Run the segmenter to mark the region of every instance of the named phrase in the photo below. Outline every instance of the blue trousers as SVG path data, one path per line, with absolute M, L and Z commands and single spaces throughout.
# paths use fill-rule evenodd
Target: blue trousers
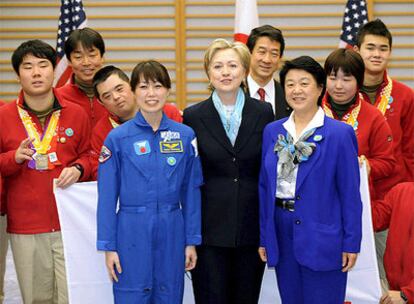
M 343 273 L 341 269 L 330 271 L 315 271 L 298 263 L 293 250 L 293 232 L 295 213 L 276 207 L 275 210 L 275 221 L 279 251 L 279 261 L 275 269 L 280 294 L 283 304 L 343 304 L 346 290 L 347 273 Z

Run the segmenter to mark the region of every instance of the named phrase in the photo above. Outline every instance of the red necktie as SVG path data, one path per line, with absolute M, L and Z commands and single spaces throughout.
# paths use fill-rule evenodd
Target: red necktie
M 260 97 L 260 101 L 265 101 L 265 90 L 263 88 L 259 88 L 257 92 Z

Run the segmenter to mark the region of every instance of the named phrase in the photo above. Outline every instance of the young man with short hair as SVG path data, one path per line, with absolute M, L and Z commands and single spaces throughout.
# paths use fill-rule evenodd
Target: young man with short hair
M 364 83 L 360 89 L 365 101 L 370 103 L 377 107 L 386 119 L 392 131 L 394 156 L 396 160 L 396 164 L 391 175 L 376 184 L 375 191 L 372 198 L 378 200 L 383 199 L 390 189 L 395 185 L 402 182 L 414 181 L 414 94 L 412 89 L 405 85 L 391 78 L 386 71 L 388 63 L 391 57 L 392 43 L 392 36 L 384 23 L 381 20 L 377 19 L 364 24 L 359 31 L 357 37 L 357 44 L 354 48 L 360 54 L 364 61 L 365 66 Z M 382 231 L 375 234 L 376 249 L 379 269 L 382 284 L 386 285 L 387 283 L 383 261 L 388 231 Z
M 377 19 L 367 23 L 360 29 L 357 38 L 357 45 L 355 48 L 360 54 L 364 61 L 365 66 L 364 83 L 360 91 L 363 95 L 365 100 L 378 108 L 385 117 L 393 133 L 394 153 L 397 163 L 393 174 L 378 184 L 374 199 L 382 199 L 389 190 L 399 182 L 414 181 L 414 93 L 412 89 L 405 85 L 391 78 L 386 71 L 388 63 L 391 57 L 392 43 L 392 36 L 384 23 L 381 20 Z
M 99 120 L 107 114 L 107 111 L 94 95 L 93 84 L 93 78 L 96 72 L 103 66 L 104 62 L 105 45 L 102 36 L 96 31 L 90 28 L 75 29 L 69 36 L 65 43 L 64 49 L 69 64 L 72 68 L 73 72 L 69 83 L 62 87 L 57 89 L 58 92 L 64 99 L 79 105 L 85 110 L 91 122 L 93 128 Z
M 129 83 L 129 78 L 123 71 L 116 67 L 112 66 L 106 66 L 97 72 L 93 79 L 93 86 L 95 95 L 101 104 L 107 109 L 108 113 L 99 120 L 94 128 L 93 127 L 91 138 L 91 155 L 92 179 L 97 180 L 98 161 L 102 146 L 109 132 L 124 122 L 134 118 L 136 113 L 138 110 L 138 104 L 137 104 Z
M 273 77 L 279 66 L 280 61 L 283 55 L 285 44 L 284 38 L 280 30 L 270 25 L 263 25 L 252 30 L 249 36 L 246 44 L 251 53 L 251 58 L 250 71 L 247 80 L 248 89 L 250 96 L 256 99 L 271 103 L 276 120 L 286 117 L 290 114 L 291 110 L 285 99 L 283 88 L 280 85 Z
M 7 225 L 18 280 L 24 303 L 68 303 L 64 254 L 56 203 L 53 192 L 53 183 L 55 178 L 57 187 L 65 188 L 80 180 L 86 180 L 90 174 L 89 155 L 90 125 L 87 116 L 78 105 L 68 102 L 59 96 L 53 88 L 54 72 L 56 61 L 56 52 L 51 46 L 41 40 L 30 40 L 21 44 L 12 54 L 12 64 L 22 89 L 17 100 L 0 108 L 0 170 L 6 191 Z

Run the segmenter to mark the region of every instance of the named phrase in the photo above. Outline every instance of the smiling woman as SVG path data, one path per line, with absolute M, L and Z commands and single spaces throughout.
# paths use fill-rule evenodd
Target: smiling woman
M 182 304 L 184 284 L 184 271 L 195 267 L 197 259 L 195 245 L 201 244 L 200 223 L 200 188 L 202 177 L 195 136 L 193 130 L 182 124 L 168 119 L 163 110 L 171 85 L 171 80 L 165 67 L 157 61 L 150 60 L 139 63 L 133 70 L 131 78 L 131 87 L 135 94 L 139 110 L 135 117 L 111 131 L 106 139 L 99 158 L 98 189 L 99 196 L 97 216 L 98 236 L 97 246 L 99 250 L 105 251 L 106 263 L 109 275 L 114 281 L 113 288 L 115 303 L 142 303 L 146 302 Z M 116 211 L 119 197 L 119 212 Z
M 357 158 L 357 146 L 354 130 L 349 126 L 326 117 L 320 105 L 325 91 L 326 76 L 322 67 L 311 57 L 303 56 L 287 62 L 280 73 L 281 83 L 285 90 L 286 99 L 293 111 L 289 118 L 282 119 L 268 125 L 264 130 L 262 162 L 260 177 L 260 253 L 262 260 L 275 267 L 280 295 L 283 303 L 308 303 L 343 303 L 346 289 L 347 273 L 355 264 L 361 241 L 361 223 L 362 205 L 359 190 L 359 170 Z
M 198 265 L 192 272 L 192 280 L 196 303 L 257 303 L 258 301 L 264 267 L 264 263 L 260 261 L 257 251 L 259 243 L 258 190 L 258 178 L 260 163 L 262 132 L 266 124 L 273 120 L 273 113 L 270 103 L 260 102 L 245 95 L 243 82 L 247 75 L 250 63 L 250 54 L 246 46 L 237 42 L 229 42 L 223 39 L 217 39 L 207 49 L 204 59 L 204 69 L 210 81 L 211 98 L 184 110 L 184 122 L 195 130 L 197 137 L 205 183 L 202 188 L 202 226 L 203 244 L 197 247 L 198 257 Z
M 171 81 L 166 68 L 161 64 L 159 62 L 150 60 L 139 63 L 134 69 L 131 76 L 131 87 L 135 94 L 140 111 L 145 118 L 150 124 L 155 123 L 155 125 L 161 121 L 163 107 L 166 103 L 169 92 L 171 88 Z

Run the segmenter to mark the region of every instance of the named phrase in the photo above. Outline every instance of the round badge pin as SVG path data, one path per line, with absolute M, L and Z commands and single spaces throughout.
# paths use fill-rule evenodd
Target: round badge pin
M 64 137 L 60 137 L 59 141 L 61 142 L 59 143 L 65 143 L 66 142 L 66 138 Z
M 72 128 L 68 128 L 65 130 L 65 134 L 69 137 L 73 136 L 74 134 L 74 132 Z
M 168 157 L 167 160 L 168 165 L 173 166 L 176 164 L 176 160 L 175 157 Z
M 322 136 L 320 135 L 315 135 L 313 138 L 315 142 L 318 142 L 322 140 Z

